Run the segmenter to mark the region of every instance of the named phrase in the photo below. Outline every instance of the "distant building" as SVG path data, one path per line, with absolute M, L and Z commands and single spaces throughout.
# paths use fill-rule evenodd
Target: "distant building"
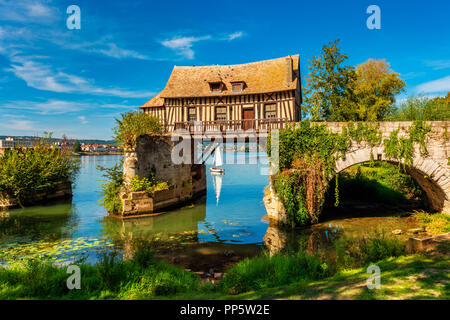
M 15 143 L 14 138 L 8 137 L 6 139 L 0 140 L 0 148 L 13 148 L 15 147 Z

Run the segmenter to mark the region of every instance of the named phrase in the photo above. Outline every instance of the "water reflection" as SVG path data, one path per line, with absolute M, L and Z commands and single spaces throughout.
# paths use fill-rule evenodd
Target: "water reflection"
M 188 232 L 197 235 L 199 222 L 205 220 L 206 216 L 206 198 L 203 197 L 192 205 L 184 207 L 178 210 L 151 217 L 141 217 L 122 219 L 109 216 L 105 217 L 102 223 L 102 232 L 105 236 L 114 240 L 118 240 L 123 239 L 126 235 L 135 239 L 145 239 L 154 240 L 158 235 L 158 240 L 168 240 L 171 234 Z
M 71 237 L 77 227 L 77 220 L 75 216 L 76 206 L 69 202 L 55 203 L 49 206 L 38 206 L 27 208 L 10 210 L 1 212 L 0 217 L 0 243 L 13 241 L 24 242 L 43 239 L 52 240 Z
M 362 237 L 379 233 L 391 234 L 393 230 L 402 230 L 401 235 L 396 236 L 400 239 L 406 240 L 408 237 L 407 229 L 418 228 L 418 222 L 412 217 L 399 214 L 396 216 L 391 216 L 387 213 L 381 213 L 376 217 L 340 218 L 335 216 L 334 219 L 306 227 L 293 229 L 280 228 L 277 224 L 271 222 L 264 237 L 264 243 L 271 255 L 280 252 L 298 251 L 300 249 L 305 250 L 311 254 L 329 251 L 334 248 L 335 241 L 344 235 L 355 237 Z

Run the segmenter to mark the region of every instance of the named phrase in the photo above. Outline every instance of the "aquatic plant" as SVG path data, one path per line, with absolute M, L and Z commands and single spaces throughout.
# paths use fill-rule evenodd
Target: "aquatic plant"
M 405 242 L 388 235 L 384 232 L 375 232 L 375 233 L 360 237 L 354 236 L 347 234 L 338 239 L 335 243 L 336 256 L 336 260 L 334 264 L 336 269 L 346 269 L 364 266 L 370 263 L 374 263 L 380 260 L 391 257 L 397 257 L 406 254 L 406 246 Z

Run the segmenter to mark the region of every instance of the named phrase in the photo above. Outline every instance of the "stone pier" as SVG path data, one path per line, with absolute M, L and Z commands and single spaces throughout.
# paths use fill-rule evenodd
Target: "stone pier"
M 172 141 L 171 135 L 143 135 L 137 138 L 136 149 L 132 152 L 127 152 L 125 156 L 124 165 L 124 177 L 125 187 L 121 195 L 123 207 L 121 215 L 125 216 L 151 214 L 157 214 L 169 207 L 180 205 L 206 193 L 206 172 L 205 165 L 201 164 L 174 164 L 171 156 L 173 148 L 177 142 Z M 130 182 L 134 177 L 145 178 L 149 178 L 153 174 L 156 180 L 169 182 L 172 187 L 168 190 L 162 190 L 149 193 L 143 191 L 139 192 L 131 192 Z

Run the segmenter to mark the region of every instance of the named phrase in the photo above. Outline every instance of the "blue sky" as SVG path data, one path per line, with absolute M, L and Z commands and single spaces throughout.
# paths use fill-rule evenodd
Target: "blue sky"
M 450 26 L 448 19 L 450 4 L 449 0 L 411 1 L 350 0 L 344 1 L 229 1 L 172 1 L 34 0 L 0 0 L 0 135 L 33 135 L 52 130 L 57 138 L 64 133 L 73 138 L 93 138 L 110 139 L 115 117 L 144 103 L 163 88 L 174 65 L 235 64 L 280 57 L 297 53 L 301 54 L 301 68 L 303 77 L 307 72 L 307 60 L 320 52 L 323 45 L 340 37 L 342 52 L 349 56 L 348 64 L 357 65 L 371 58 L 385 58 L 407 83 L 407 92 L 398 99 L 414 94 L 434 96 L 443 95 L 450 90 Z M 81 30 L 70 30 L 66 28 L 67 7 L 74 4 L 81 8 Z M 381 8 L 381 30 L 370 30 L 366 27 L 367 7 L 374 4 Z

